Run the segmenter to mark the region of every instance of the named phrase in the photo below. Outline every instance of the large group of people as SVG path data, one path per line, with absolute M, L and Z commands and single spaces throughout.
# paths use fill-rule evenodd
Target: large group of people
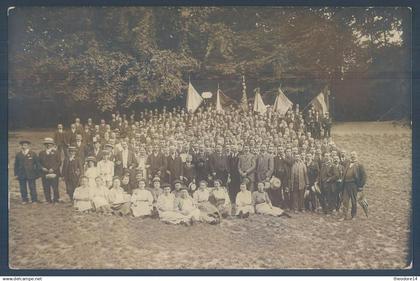
M 150 216 L 167 223 L 191 225 L 197 222 L 216 224 L 223 219 L 245 218 L 256 213 L 265 215 L 290 217 L 293 213 L 314 212 L 337 216 L 341 220 L 355 218 L 357 210 L 357 193 L 362 191 L 366 181 L 366 174 L 354 151 L 348 154 L 336 146 L 331 137 L 332 122 L 327 112 L 322 116 L 312 107 L 304 115 L 297 106 L 288 111 L 284 116 L 270 110 L 263 114 L 232 107 L 221 112 L 210 107 L 200 108 L 194 114 L 179 108 L 143 111 L 138 116 L 113 113 L 110 120 L 103 119 L 96 125 L 90 117 L 84 125 L 77 117 L 67 130 L 60 123 L 52 136 L 42 140 L 45 148 L 38 154 L 31 150 L 29 140 L 20 140 L 21 151 L 16 154 L 14 172 L 18 179 L 23 204 L 29 203 L 28 188 L 32 203 L 39 202 L 36 187 L 36 179 L 41 178 L 46 203 L 60 203 L 59 178 L 63 178 L 68 196 L 77 212 L 97 212 L 112 215 L 141 217 Z

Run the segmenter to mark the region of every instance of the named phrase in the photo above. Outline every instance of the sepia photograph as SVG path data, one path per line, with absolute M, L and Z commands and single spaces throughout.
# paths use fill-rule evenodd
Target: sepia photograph
M 271 269 L 275 270 L 330 269 L 412 269 L 412 226 L 412 11 L 410 7 L 259 6 L 59 6 L 17 6 L 8 8 L 8 262 L 10 269 L 77 269 L 146 269 L 150 270 L 173 269 Z

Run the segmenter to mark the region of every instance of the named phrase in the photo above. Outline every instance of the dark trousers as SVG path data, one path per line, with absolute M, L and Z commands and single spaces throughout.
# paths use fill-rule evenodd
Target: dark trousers
M 74 192 L 77 187 L 77 184 L 72 181 L 67 181 L 66 179 L 65 183 L 66 185 L 66 192 L 68 195 L 71 201 L 72 199 L 73 201 L 73 196 Z
M 321 206 L 324 213 L 328 213 L 330 210 L 329 206 L 330 190 L 330 185 L 328 184 L 322 184 L 321 187 L 321 193 L 319 197 L 319 201 Z
M 35 179 L 19 179 L 19 184 L 22 201 L 27 202 L 28 202 L 28 193 L 27 188 L 29 185 L 30 194 L 32 203 L 37 201 L 36 181 Z
M 53 179 L 48 179 L 44 177 L 42 177 L 42 181 L 44 192 L 45 198 L 47 202 L 58 202 L 59 200 L 58 180 L 58 177 L 57 177 Z M 51 191 L 52 189 L 53 197 L 54 198 L 51 198 Z
M 312 211 L 314 211 L 316 210 L 318 206 L 317 205 L 317 197 L 316 193 L 311 190 L 309 191 L 309 195 L 305 201 L 305 209 Z
M 349 207 L 351 200 L 351 216 L 355 218 L 357 211 L 357 187 L 355 183 L 345 183 L 343 193 L 343 198 L 342 203 L 343 201 L 343 212 L 345 216 L 347 216 Z
M 282 199 L 281 189 L 280 188 L 276 189 L 271 189 L 271 188 L 267 191 L 273 206 L 277 207 L 281 207 L 281 203 Z
M 238 177 L 231 177 L 231 181 L 229 185 L 229 191 L 228 189 L 229 196 L 232 202 L 234 203 L 236 199 L 236 196 L 240 190 L 240 178 Z
M 226 171 L 220 171 L 216 170 L 216 174 L 213 178 L 213 180 L 214 180 L 218 179 L 222 181 L 222 186 L 225 186 L 227 181 L 228 176 L 228 172 Z
M 324 128 L 324 138 L 329 137 L 331 137 L 331 127 L 328 127 Z
M 292 209 L 295 210 L 302 211 L 304 207 L 304 189 L 299 190 L 298 188 L 294 188 L 292 192 Z
M 328 189 L 328 211 L 331 212 L 337 209 L 338 203 L 337 199 L 338 191 L 336 184 L 337 183 L 330 183 Z

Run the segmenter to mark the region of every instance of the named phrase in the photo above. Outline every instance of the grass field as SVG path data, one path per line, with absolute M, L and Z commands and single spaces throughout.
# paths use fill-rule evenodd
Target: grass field
M 378 123 L 338 123 L 333 129 L 333 137 L 338 146 L 348 151 L 356 150 L 367 171 L 368 180 L 365 192 L 369 201 L 370 217 L 365 218 L 360 209 L 356 220 L 339 222 L 336 217 L 327 217 L 317 214 L 298 214 L 289 219 L 264 217 L 256 215 L 245 220 L 226 220 L 216 226 L 201 224 L 191 227 L 166 225 L 152 219 L 124 218 L 92 214 L 88 215 L 77 215 L 68 203 L 56 205 L 20 205 L 17 181 L 13 178 L 13 170 L 9 169 L 10 210 L 9 215 L 9 264 L 12 269 L 102 269 L 106 268 L 125 269 L 182 269 L 186 268 L 225 269 L 264 268 L 287 269 L 317 268 L 328 269 L 385 269 L 404 268 L 409 266 L 411 258 L 411 243 L 410 232 L 412 175 L 411 160 L 411 130 L 386 122 Z M 38 152 L 41 148 L 40 140 L 51 134 L 47 131 L 25 131 L 9 132 L 9 168 L 13 167 L 15 153 L 19 149 L 18 139 L 29 138 L 34 144 L 34 149 Z M 37 184 L 39 198 L 44 199 L 40 180 Z M 60 187 L 61 197 L 67 200 L 62 181 Z

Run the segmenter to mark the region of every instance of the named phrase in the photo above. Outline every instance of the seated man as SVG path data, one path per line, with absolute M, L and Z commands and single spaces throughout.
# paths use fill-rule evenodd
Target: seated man
M 175 202 L 175 196 L 171 192 L 171 188 L 169 184 L 162 184 L 163 192 L 157 199 L 156 205 L 159 215 L 160 220 L 166 223 L 175 224 L 184 224 L 189 225 L 191 218 L 188 216 L 182 214 L 176 209 Z

